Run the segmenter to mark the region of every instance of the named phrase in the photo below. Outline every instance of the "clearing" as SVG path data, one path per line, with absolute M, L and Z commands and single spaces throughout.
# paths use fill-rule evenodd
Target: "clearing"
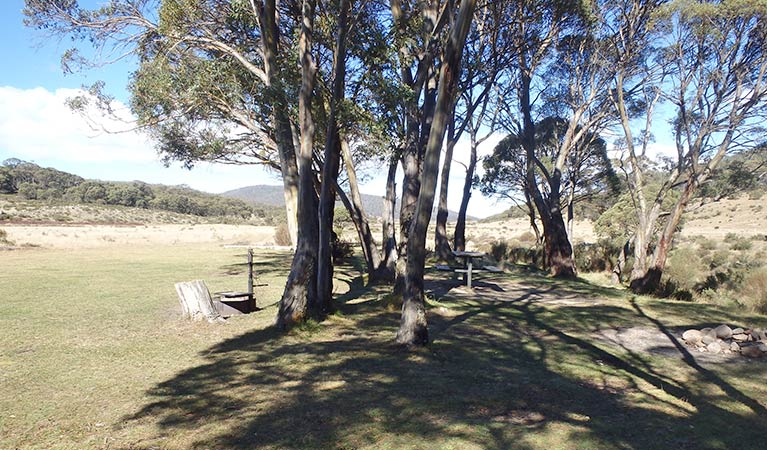
M 625 291 L 583 280 L 562 283 L 523 269 L 480 277 L 473 292 L 441 273 L 429 273 L 429 322 L 432 344 L 426 349 L 406 353 L 392 343 L 400 314 L 386 287 L 365 288 L 359 263 L 341 267 L 336 272 L 339 312 L 320 324 L 311 324 L 284 336 L 271 328 L 290 260 L 289 252 L 263 249 L 256 251 L 257 296 L 262 312 L 231 318 L 223 325 L 182 321 L 173 282 L 204 278 L 212 291 L 240 288 L 244 284 L 245 249 L 222 247 L 222 243 L 253 242 L 247 233 L 218 241 L 201 225 L 205 241 L 172 245 L 173 238 L 141 243 L 139 226 L 132 240 L 76 249 L 40 247 L 1 252 L 0 267 L 0 442 L 0 448 L 458 448 L 462 449 L 651 448 L 764 448 L 767 413 L 766 361 L 737 359 L 706 360 L 692 357 L 674 343 L 682 329 L 724 324 L 767 327 L 767 317 L 722 307 L 629 296 Z

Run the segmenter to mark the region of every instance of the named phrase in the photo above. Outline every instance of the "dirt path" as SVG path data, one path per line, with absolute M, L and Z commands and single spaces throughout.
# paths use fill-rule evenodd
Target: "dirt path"
M 616 304 L 616 300 L 594 297 L 571 290 L 564 286 L 535 286 L 515 281 L 503 276 L 488 276 L 474 283 L 474 288 L 470 290 L 458 280 L 448 280 L 435 278 L 427 282 L 426 290 L 438 298 L 445 295 L 469 301 L 488 302 L 507 302 L 522 305 L 539 305 L 548 308 L 575 307 L 604 307 L 615 306 L 625 308 L 626 304 Z M 685 330 L 678 327 L 661 328 L 649 319 L 637 316 L 636 326 L 609 327 L 599 328 L 590 333 L 589 338 L 612 347 L 620 348 L 633 353 L 653 354 L 678 359 L 691 359 L 700 364 L 767 363 L 767 358 L 756 360 L 743 357 L 739 353 L 717 354 L 701 352 L 691 347 L 686 346 L 681 336 Z

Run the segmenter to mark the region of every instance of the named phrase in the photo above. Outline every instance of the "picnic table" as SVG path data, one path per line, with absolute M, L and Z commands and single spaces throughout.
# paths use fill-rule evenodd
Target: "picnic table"
M 455 269 L 455 272 L 464 273 L 467 287 L 472 289 L 472 273 L 480 271 L 484 269 L 474 267 L 474 259 L 482 259 L 486 254 L 482 252 L 460 251 L 452 251 L 453 254 L 457 258 L 464 259 L 464 268 L 459 268 Z

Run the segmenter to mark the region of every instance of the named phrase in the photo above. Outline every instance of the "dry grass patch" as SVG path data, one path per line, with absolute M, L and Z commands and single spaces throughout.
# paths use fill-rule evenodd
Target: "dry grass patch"
M 197 244 L 180 246 L 119 246 L 71 251 L 43 249 L 8 252 L 0 262 L 0 330 L 0 412 L 0 448 L 472 448 L 480 449 L 631 448 L 757 448 L 763 444 L 767 388 L 752 375 L 765 366 L 746 366 L 752 372 L 688 364 L 684 360 L 634 352 L 593 339 L 593 330 L 638 325 L 669 328 L 712 322 L 765 321 L 765 317 L 712 307 L 625 297 L 625 293 L 586 282 L 559 283 L 534 272 L 485 276 L 471 292 L 435 273 L 429 286 L 432 346 L 409 353 L 392 344 L 400 313 L 381 306 L 388 297 L 386 287 L 364 288 L 359 267 L 345 266 L 337 270 L 339 311 L 320 324 L 311 324 L 285 336 L 271 328 L 275 307 L 217 325 L 180 321 L 172 282 L 203 277 L 213 291 L 239 287 L 244 278 L 244 250 Z M 290 260 L 289 254 L 259 251 L 257 261 L 259 305 L 267 305 L 279 299 Z

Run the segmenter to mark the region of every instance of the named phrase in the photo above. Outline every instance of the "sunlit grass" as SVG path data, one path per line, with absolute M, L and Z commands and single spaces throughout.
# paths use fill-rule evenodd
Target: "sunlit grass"
M 720 322 L 767 326 L 766 318 L 733 309 L 633 297 L 606 284 L 583 280 L 562 282 L 528 270 L 477 278 L 477 289 L 470 292 L 444 274 L 431 274 L 428 288 L 431 346 L 407 353 L 392 343 L 400 316 L 387 287 L 364 287 L 359 264 L 338 268 L 336 288 L 339 310 L 323 322 L 308 324 L 285 336 L 271 328 L 291 257 L 285 253 L 256 251 L 256 295 L 262 312 L 231 318 L 224 324 L 191 323 L 181 319 L 173 282 L 204 278 L 211 291 L 245 289 L 244 250 L 207 245 L 165 246 L 65 251 L 37 249 L 3 252 L 0 268 L 0 448 L 438 448 L 564 448 L 762 448 L 767 389 L 763 382 L 765 362 L 737 362 L 696 367 L 676 358 L 631 351 L 594 339 L 594 330 L 638 326 L 674 329 Z

